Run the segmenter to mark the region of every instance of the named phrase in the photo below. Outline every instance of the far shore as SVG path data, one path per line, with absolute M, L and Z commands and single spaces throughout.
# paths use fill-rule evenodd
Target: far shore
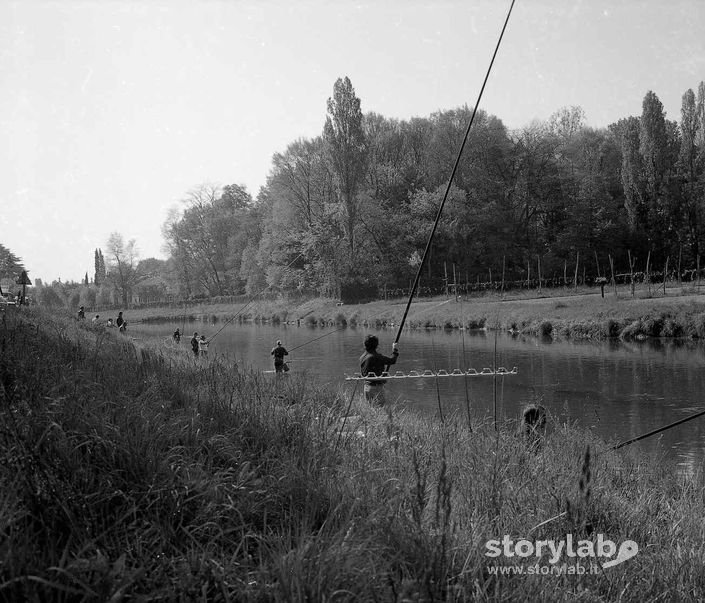
M 599 288 L 561 289 L 510 293 L 506 295 L 492 294 L 475 297 L 445 296 L 415 298 L 408 313 L 404 328 L 482 329 L 507 331 L 526 335 L 559 339 L 640 339 L 654 337 L 665 337 L 698 339 L 705 338 L 705 291 L 695 287 L 650 288 L 643 287 L 632 295 L 628 288 L 606 289 L 603 298 Z M 407 299 L 382 300 L 361 304 L 341 304 L 338 300 L 325 298 L 291 299 L 282 296 L 276 299 L 244 299 L 239 303 L 206 300 L 154 307 L 125 310 L 129 322 L 168 322 L 213 321 L 262 322 L 276 324 L 305 324 L 311 326 L 362 326 L 374 328 L 399 327 L 407 305 Z

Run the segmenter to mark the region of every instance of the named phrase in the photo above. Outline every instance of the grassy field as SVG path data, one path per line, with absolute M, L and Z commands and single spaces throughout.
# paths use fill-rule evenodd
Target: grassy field
M 495 294 L 466 298 L 443 297 L 416 299 L 411 306 L 406 322 L 408 328 L 494 328 L 535 336 L 570 339 L 584 338 L 601 339 L 616 337 L 627 339 L 650 337 L 678 337 L 705 338 L 705 296 L 696 289 L 668 288 L 665 293 L 659 288 L 638 290 L 633 297 L 626 287 L 616 293 L 609 289 L 602 298 L 598 290 L 568 289 L 545 290 L 539 298 L 535 292 L 520 292 L 504 296 Z M 245 300 L 240 304 L 201 304 L 187 307 L 157 308 L 129 311 L 130 320 L 139 321 L 173 320 L 186 322 L 192 320 L 251 320 L 277 323 L 296 321 L 324 326 L 341 325 L 398 326 L 406 309 L 406 300 L 378 301 L 364 304 L 340 305 L 334 300 L 317 298 L 304 301 L 278 300 Z
M 538 446 L 518 435 L 514 422 L 494 426 L 455 415 L 442 423 L 395 411 L 364 406 L 352 390 L 331 391 L 309 380 L 270 377 L 213 361 L 209 363 L 171 356 L 168 350 L 139 346 L 120 334 L 26 308 L 0 316 L 0 550 L 0 599 L 10 601 L 204 600 L 213 601 L 635 601 L 702 600 L 705 596 L 704 480 L 676 476 L 672 468 L 622 450 L 615 452 L 588 432 L 550 420 L 548 432 Z M 565 556 L 553 565 L 548 557 L 486 556 L 488 540 L 565 541 L 569 533 L 575 541 L 633 540 L 640 548 L 636 557 L 593 574 L 577 574 L 590 560 Z M 563 575 L 496 575 L 492 567 L 558 567 L 567 564 Z

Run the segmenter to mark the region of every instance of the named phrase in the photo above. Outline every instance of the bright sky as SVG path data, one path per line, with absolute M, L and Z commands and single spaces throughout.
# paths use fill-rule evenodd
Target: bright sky
M 0 242 L 22 259 L 32 278 L 74 280 L 93 275 L 94 248 L 104 248 L 111 231 L 136 240 L 142 258 L 163 256 L 160 230 L 169 209 L 199 184 L 243 184 L 255 198 L 270 169 L 272 155 L 299 138 L 320 135 L 336 78 L 349 76 L 364 109 L 402 120 L 475 102 L 510 0 L 208 0 L 0 1 Z M 705 3 L 700 0 L 517 0 L 480 107 L 516 129 L 536 118 L 544 119 L 562 106 L 581 105 L 591 126 L 605 126 L 622 117 L 640 114 L 643 97 L 651 89 L 659 96 L 670 119 L 680 120 L 681 95 L 705 78 Z

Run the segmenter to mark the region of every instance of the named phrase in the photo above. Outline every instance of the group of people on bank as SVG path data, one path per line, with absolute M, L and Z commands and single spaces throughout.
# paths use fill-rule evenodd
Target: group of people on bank
M 127 322 L 124 318 L 121 310 L 116 319 L 108 318 L 104 326 L 108 328 L 118 328 L 120 332 L 124 333 L 127 329 Z M 84 306 L 80 306 L 77 316 L 78 320 L 85 320 L 85 310 Z M 97 326 L 101 324 L 100 314 L 96 314 L 91 321 L 92 325 Z

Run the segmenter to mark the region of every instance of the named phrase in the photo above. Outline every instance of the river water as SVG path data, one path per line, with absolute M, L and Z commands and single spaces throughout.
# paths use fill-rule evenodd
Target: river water
M 693 342 L 557 342 L 481 331 L 405 330 L 400 340 L 400 359 L 392 371 L 446 370 L 493 367 L 517 368 L 517 374 L 494 378 L 490 376 L 400 379 L 387 382 L 386 398 L 419 413 L 439 415 L 438 395 L 445 417 L 458 410 L 461 421 L 466 417 L 466 382 L 473 418 L 492 418 L 496 398 L 498 418 L 518 418 L 521 408 L 528 403 L 541 403 L 561 421 L 570 421 L 591 429 L 607 441 L 622 441 L 688 416 L 704 407 L 702 398 L 705 391 L 705 347 Z M 209 347 L 209 355 L 224 355 L 241 365 L 260 370 L 272 370 L 271 349 L 279 339 L 291 353 L 287 359 L 292 370 L 315 375 L 321 382 L 344 385 L 351 391 L 355 382 L 346 382 L 344 377 L 359 371 L 359 357 L 363 350 L 362 341 L 369 331 L 379 336 L 381 353 L 389 354 L 396 331 L 348 328 L 230 323 L 219 332 Z M 637 449 L 676 464 L 681 472 L 692 474 L 705 460 L 705 416 L 632 445 Z M 130 322 L 130 335 L 143 340 L 170 341 L 173 330 L 183 324 L 138 324 Z M 189 340 L 194 330 L 210 338 L 223 327 L 223 323 L 190 322 L 185 325 L 186 336 L 181 343 L 185 354 L 190 352 Z

